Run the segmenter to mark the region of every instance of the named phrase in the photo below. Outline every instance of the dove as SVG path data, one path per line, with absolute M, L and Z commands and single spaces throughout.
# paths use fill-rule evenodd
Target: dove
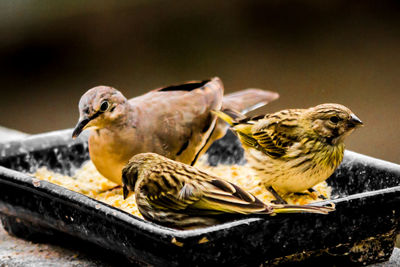
M 193 165 L 206 150 L 211 143 L 225 134 L 229 127 L 220 119 L 217 124 L 217 118 L 210 110 L 219 110 L 225 106 L 234 108 L 241 111 L 246 111 L 275 100 L 279 95 L 274 92 L 252 89 L 242 91 L 223 97 L 224 88 L 221 80 L 216 77 L 209 80 L 188 82 L 183 84 L 170 86 L 153 90 L 143 95 L 128 100 L 121 92 L 114 88 L 106 86 L 97 86 L 87 91 L 81 98 L 79 102 L 79 120 L 71 137 L 76 138 L 83 130 L 90 129 L 89 140 L 89 155 L 97 170 L 106 178 L 121 185 L 121 171 L 131 157 L 139 153 L 152 152 L 183 163 Z

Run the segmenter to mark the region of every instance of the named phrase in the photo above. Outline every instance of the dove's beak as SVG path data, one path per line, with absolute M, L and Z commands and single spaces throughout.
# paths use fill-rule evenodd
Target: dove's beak
M 79 121 L 75 127 L 74 131 L 73 129 L 72 138 L 74 139 L 79 136 L 84 129 L 90 121 L 90 118 L 84 118 L 80 120 Z
M 94 125 L 88 124 L 92 121 L 101 115 L 104 112 L 99 111 L 89 117 L 87 116 L 82 116 L 81 114 L 81 117 L 76 126 L 72 134 L 72 138 L 74 139 L 80 135 L 82 131 L 86 129 L 87 127 L 91 127 Z

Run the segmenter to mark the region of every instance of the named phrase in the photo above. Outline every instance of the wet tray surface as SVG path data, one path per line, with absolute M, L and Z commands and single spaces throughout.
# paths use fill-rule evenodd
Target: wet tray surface
M 38 180 L 26 173 L 35 171 L 38 167 L 45 166 L 52 170 L 66 174 L 72 174 L 88 157 L 85 135 L 76 140 L 71 140 L 71 130 L 65 130 L 29 137 L 22 141 L 0 144 L 0 183 L 0 211 L 3 224 L 6 230 L 18 236 L 25 237 L 39 235 L 54 238 L 61 233 L 70 235 L 90 242 L 123 255 L 134 263 L 164 266 L 185 265 L 204 265 L 209 264 L 251 266 L 272 265 L 306 260 L 310 263 L 342 263 L 366 264 L 387 260 L 392 253 L 395 236 L 398 231 L 400 208 L 400 166 L 352 152 L 346 151 L 344 161 L 328 182 L 333 187 L 332 196 L 337 209 L 328 215 L 308 214 L 280 215 L 268 218 L 249 218 L 198 230 L 180 231 L 158 226 L 88 197 L 47 182 Z M 243 152 L 235 136 L 229 132 L 223 139 L 215 143 L 207 152 L 209 163 L 213 165 L 220 163 L 244 163 Z

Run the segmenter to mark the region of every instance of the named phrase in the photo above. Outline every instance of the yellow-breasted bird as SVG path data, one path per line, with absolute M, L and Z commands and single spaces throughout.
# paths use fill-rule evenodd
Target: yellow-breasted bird
M 286 203 L 275 190 L 283 194 L 295 192 L 302 192 L 309 189 L 311 191 L 313 186 L 327 179 L 341 163 L 344 153 L 344 140 L 356 128 L 364 124 L 349 108 L 339 104 L 322 104 L 308 109 L 289 109 L 270 114 L 253 117 L 246 117 L 232 110 L 214 111 L 218 116 L 228 122 L 243 144 L 248 162 L 263 181 L 264 185 L 271 191 L 280 203 Z
M 139 210 L 145 219 L 166 226 L 179 229 L 190 229 L 208 226 L 245 216 L 256 215 L 273 215 L 279 213 L 296 213 L 300 212 L 324 214 L 334 210 L 332 207 L 266 204 L 254 196 L 234 184 L 185 164 L 171 160 L 154 153 L 143 153 L 134 156 L 124 168 L 122 174 L 124 199 L 130 196 L 131 191 L 135 193 L 136 201 Z
M 124 97 L 119 91 L 111 87 L 99 86 L 88 90 L 81 98 L 79 104 L 80 118 L 73 132 L 73 137 L 77 137 L 83 130 L 90 128 L 89 145 L 89 151 L 90 157 L 99 172 L 105 177 L 118 184 L 122 184 L 121 177 L 122 169 L 133 155 L 145 152 L 154 152 L 175 160 L 190 164 L 194 164 L 201 154 L 205 152 L 211 143 L 224 135 L 228 128 L 224 121 L 217 121 L 216 117 L 211 112 L 212 108 L 218 110 L 222 107 L 234 108 L 243 111 L 265 104 L 276 99 L 279 95 L 273 92 L 256 89 L 250 89 L 242 91 L 223 97 L 223 85 L 219 77 L 214 79 L 197 82 L 190 82 L 180 85 L 157 89 L 129 100 Z

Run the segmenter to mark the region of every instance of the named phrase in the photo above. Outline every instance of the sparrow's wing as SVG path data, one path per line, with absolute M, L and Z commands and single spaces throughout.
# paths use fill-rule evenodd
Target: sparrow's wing
M 267 115 L 262 119 L 258 121 L 252 129 L 252 136 L 257 142 L 264 152 L 272 157 L 277 158 L 284 156 L 288 149 L 290 147 L 298 141 L 299 137 L 295 133 L 297 126 L 297 118 L 293 116 L 289 116 L 281 113 L 274 113 L 276 114 Z
M 193 203 L 189 208 L 191 209 L 210 210 L 214 210 L 219 212 L 228 213 L 248 214 L 252 213 L 263 212 L 268 213 L 267 210 L 269 210 L 267 206 L 257 198 L 234 184 L 220 179 L 214 179 L 206 182 L 204 186 L 203 197 L 198 201 Z
M 184 185 L 182 189 L 184 191 L 190 192 L 190 196 L 189 194 L 184 198 L 179 198 L 180 192 L 175 190 L 165 191 L 160 191 L 157 193 L 147 194 L 147 200 L 149 204 L 155 208 L 163 210 L 173 210 L 178 211 L 187 209 L 187 207 L 200 199 L 201 195 L 198 195 L 198 192 L 196 192 L 195 188 L 188 188 L 191 186 Z
M 247 214 L 266 210 L 266 206 L 257 198 L 234 184 L 218 179 L 197 179 L 197 172 L 193 172 L 193 179 L 184 183 L 180 188 L 167 191 L 163 190 L 156 190 L 162 185 L 147 185 L 155 189 L 147 191 L 147 200 L 149 204 L 158 209 L 181 211 L 189 214 L 206 215 L 225 213 L 234 213 Z

